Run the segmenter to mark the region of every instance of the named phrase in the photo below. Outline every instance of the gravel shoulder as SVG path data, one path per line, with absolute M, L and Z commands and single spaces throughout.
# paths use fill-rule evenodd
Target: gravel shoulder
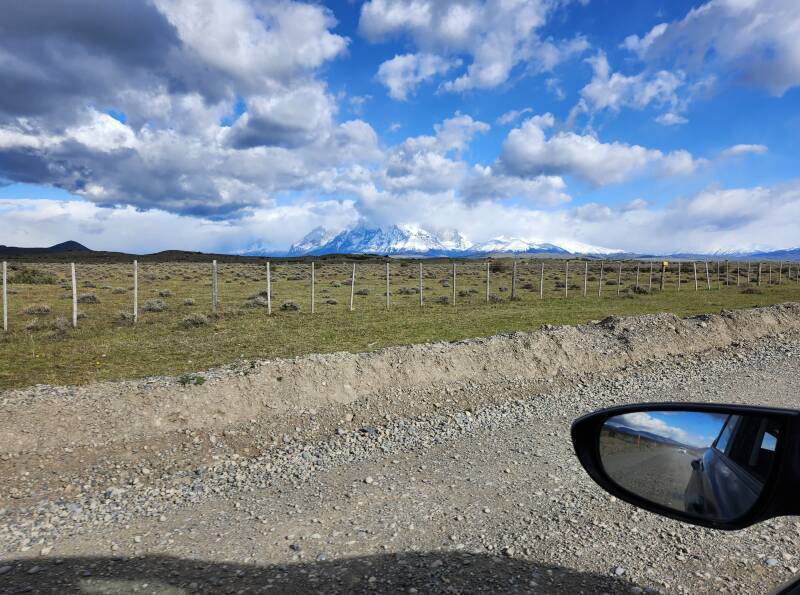
M 569 443 L 569 427 L 574 417 L 602 406 L 632 402 L 670 400 L 731 402 L 796 407 L 800 386 L 800 334 L 794 326 L 798 307 L 791 305 L 770 313 L 762 331 L 748 334 L 725 316 L 674 322 L 675 348 L 645 356 L 646 326 L 658 327 L 664 320 L 615 319 L 590 327 L 607 341 L 607 357 L 628 363 L 541 375 L 516 373 L 522 364 L 497 360 L 512 372 L 480 381 L 481 372 L 463 378 L 377 391 L 352 403 L 287 409 L 279 425 L 257 419 L 249 432 L 239 428 L 183 433 L 183 442 L 172 442 L 169 433 L 139 441 L 119 440 L 132 448 L 127 468 L 113 456 L 61 469 L 59 459 L 42 457 L 38 466 L 31 454 L 21 448 L 5 461 L 15 477 L 33 477 L 0 505 L 0 593 L 35 592 L 322 592 L 485 592 L 762 593 L 788 579 L 799 567 L 800 524 L 790 518 L 777 519 L 740 532 L 723 533 L 687 526 L 633 509 L 597 488 L 579 467 Z M 684 327 L 715 334 L 719 346 L 689 348 Z M 33 398 L 33 392 L 4 395 L 5 407 Z M 549 328 L 543 335 L 573 332 Z M 161 439 L 164 450 L 150 447 Z

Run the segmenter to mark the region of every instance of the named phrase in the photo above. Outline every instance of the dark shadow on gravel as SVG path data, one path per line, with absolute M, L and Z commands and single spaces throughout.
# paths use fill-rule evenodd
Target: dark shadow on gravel
M 138 558 L 47 558 L 0 561 L 0 568 L 11 566 L 0 578 L 0 594 L 35 593 L 89 593 L 93 594 L 164 593 L 321 593 L 325 594 L 352 593 L 410 593 L 475 593 L 509 594 L 524 593 L 630 593 L 634 585 L 622 579 L 510 558 L 459 552 L 425 552 L 382 555 L 280 565 L 225 564 L 161 556 L 146 556 Z

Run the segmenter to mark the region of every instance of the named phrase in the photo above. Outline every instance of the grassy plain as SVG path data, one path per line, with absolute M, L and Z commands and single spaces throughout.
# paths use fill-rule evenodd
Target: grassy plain
M 273 315 L 268 317 L 265 305 L 265 270 L 262 264 L 224 263 L 219 265 L 219 316 L 210 316 L 211 263 L 139 263 L 139 321 L 131 324 L 133 278 L 130 264 L 77 264 L 78 295 L 83 297 L 77 329 L 71 328 L 71 288 L 67 263 L 9 263 L 9 332 L 0 334 L 0 390 L 36 384 L 78 384 L 105 379 L 121 379 L 195 371 L 241 359 L 288 357 L 317 352 L 367 351 L 387 346 L 442 340 L 449 341 L 506 332 L 535 330 L 544 324 L 574 324 L 611 316 L 669 311 L 681 316 L 800 300 L 795 263 L 790 276 L 785 265 L 779 285 L 777 262 L 769 284 L 768 264 L 764 264 L 761 288 L 756 288 L 755 265 L 747 287 L 746 264 L 740 265 L 737 287 L 736 263 L 731 263 L 729 281 L 726 286 L 724 265 L 717 283 L 716 262 L 711 269 L 712 290 L 708 290 L 704 264 L 698 263 L 699 291 L 695 291 L 692 263 L 682 263 L 680 292 L 674 263 L 665 277 L 665 289 L 661 291 L 657 264 L 649 293 L 649 262 L 640 263 L 640 292 L 635 291 L 637 262 L 624 262 L 619 296 L 617 292 L 618 262 L 606 261 L 601 282 L 599 261 L 589 261 L 587 297 L 583 297 L 584 261 L 570 261 L 569 296 L 564 291 L 565 260 L 518 260 L 516 298 L 512 300 L 512 260 L 499 258 L 491 263 L 490 304 L 486 300 L 486 261 L 458 261 L 455 306 L 452 302 L 452 262 L 423 262 L 424 306 L 419 306 L 419 261 L 390 262 L 391 303 L 388 311 L 385 304 L 385 264 L 373 262 L 357 264 L 354 311 L 349 311 L 351 262 L 316 263 L 315 314 L 310 313 L 310 263 L 302 262 L 272 264 Z M 159 299 L 165 307 L 162 311 L 146 311 L 146 304 Z M 545 266 L 543 299 L 538 295 L 542 262 Z M 293 302 L 299 310 L 281 310 L 285 302 Z

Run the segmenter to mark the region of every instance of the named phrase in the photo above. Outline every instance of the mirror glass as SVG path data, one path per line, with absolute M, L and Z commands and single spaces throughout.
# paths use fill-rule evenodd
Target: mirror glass
M 657 504 L 710 520 L 732 520 L 740 517 L 750 510 L 760 495 L 772 468 L 776 450 L 781 438 L 780 419 L 772 417 L 691 411 L 643 411 L 614 416 L 605 421 L 599 436 L 599 451 L 602 464 L 609 477 L 621 487 Z

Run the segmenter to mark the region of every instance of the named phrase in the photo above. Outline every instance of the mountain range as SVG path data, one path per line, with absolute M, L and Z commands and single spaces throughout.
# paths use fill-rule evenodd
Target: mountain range
M 606 248 L 573 242 L 555 244 L 517 237 L 500 236 L 481 243 L 473 243 L 462 233 L 457 230 L 432 231 L 417 225 L 392 225 L 384 227 L 370 227 L 362 225 L 335 233 L 320 227 L 313 230 L 289 249 L 288 256 L 318 256 L 326 254 L 375 254 L 395 256 L 464 257 L 497 254 L 540 254 L 563 255 L 575 254 L 602 255 L 623 252 Z M 250 255 L 260 255 L 260 251 L 250 251 Z

